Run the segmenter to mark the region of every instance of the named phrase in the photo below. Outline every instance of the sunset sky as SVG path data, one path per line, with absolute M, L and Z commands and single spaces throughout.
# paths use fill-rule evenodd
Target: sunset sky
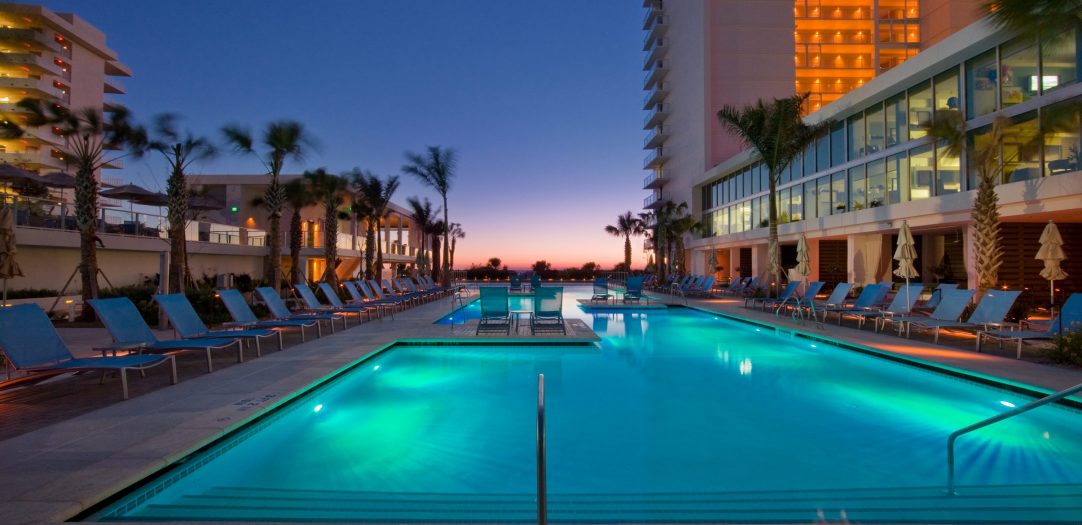
M 109 44 L 136 75 L 123 81 L 128 94 L 115 97 L 144 121 L 161 112 L 179 112 L 192 130 L 218 138 L 221 125 L 235 122 L 258 128 L 271 119 L 299 119 L 319 140 L 319 150 L 287 168 L 290 173 L 323 166 L 335 172 L 359 167 L 383 174 L 399 173 L 405 151 L 436 145 L 457 148 L 461 160 L 450 203 L 451 221 L 462 223 L 468 237 L 459 245 L 456 261 L 461 268 L 496 256 L 515 269 L 544 258 L 558 268 L 594 261 L 607 268 L 622 259 L 622 241 L 601 230 L 625 210 L 641 211 L 643 169 L 641 4 L 624 0 L 524 2 L 519 0 L 349 1 L 330 2 L 234 1 L 155 2 L 140 0 L 44 0 L 50 10 L 75 12 L 106 33 Z M 127 161 L 125 170 L 106 174 L 159 190 L 164 188 L 165 167 L 157 158 Z M 261 167 L 255 160 L 227 154 L 196 167 L 198 173 L 256 173 Z M 437 196 L 406 177 L 395 200 L 402 204 L 410 195 Z M 642 238 L 633 240 L 635 266 L 643 265 Z

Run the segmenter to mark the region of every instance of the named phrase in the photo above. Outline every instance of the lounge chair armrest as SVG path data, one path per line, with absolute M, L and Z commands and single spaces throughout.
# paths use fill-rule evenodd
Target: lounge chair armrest
M 127 351 L 129 354 L 133 352 L 140 353 L 148 346 L 147 343 L 139 342 L 137 343 L 117 343 L 103 347 L 94 347 L 92 351 L 100 351 L 103 357 L 106 357 L 110 354 L 115 357 L 118 351 Z

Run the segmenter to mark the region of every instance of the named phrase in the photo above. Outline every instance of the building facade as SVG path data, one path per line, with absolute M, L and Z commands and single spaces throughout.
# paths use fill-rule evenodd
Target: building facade
M 1059 223 L 1069 257 L 1063 265 L 1069 276 L 1062 290 L 1082 289 L 1082 174 L 1079 170 L 1080 130 L 1082 31 L 1077 28 L 1046 42 L 1017 38 L 978 20 L 807 117 L 808 122 L 833 121 L 830 131 L 800 155 L 780 177 L 778 195 L 783 267 L 795 267 L 795 246 L 800 234 L 808 235 L 813 279 L 864 284 L 892 278 L 895 237 L 904 220 L 912 229 L 918 244 L 918 269 L 925 282 L 952 281 L 976 287 L 971 213 L 978 179 L 972 151 L 989 146 L 991 123 L 1002 116 L 1008 123 L 998 149 L 1002 176 L 997 187 L 1004 255 L 999 277 L 1001 284 L 1016 289 L 1044 290 L 1046 302 L 1048 283 L 1038 276 L 1042 263 L 1034 259 L 1041 231 L 1049 219 Z M 700 175 L 687 199 L 706 231 L 690 243 L 692 270 L 725 278 L 766 272 L 767 214 L 766 172 L 752 150 L 745 150 Z M 961 111 L 965 119 L 968 149 L 956 156 L 927 136 L 921 124 L 945 110 Z M 705 267 L 712 253 L 718 262 L 715 268 Z
M 109 96 L 124 93 L 124 87 L 116 78 L 131 76 L 131 72 L 107 45 L 105 35 L 73 13 L 55 13 L 39 5 L 0 3 L 0 118 L 21 123 L 27 118 L 15 104 L 26 97 L 36 98 L 74 110 L 90 108 L 108 112 L 114 105 Z M 22 138 L 0 141 L 0 161 L 40 173 L 65 169 L 62 151 L 63 138 L 48 128 L 29 128 Z M 105 168 L 121 168 L 118 160 Z

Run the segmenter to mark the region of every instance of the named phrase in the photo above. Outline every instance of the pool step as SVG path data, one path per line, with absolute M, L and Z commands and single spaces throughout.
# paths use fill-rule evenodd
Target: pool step
M 940 487 L 877 489 L 664 494 L 550 494 L 549 513 L 551 521 L 603 523 L 630 522 L 814 522 L 821 515 L 828 520 L 840 520 L 843 515 L 852 522 L 1029 522 L 1033 523 L 1074 522 L 1082 521 L 1082 485 L 1026 485 L 1022 486 L 960 487 L 958 496 L 946 497 Z M 529 522 L 536 520 L 536 503 L 533 494 L 406 493 L 268 489 L 237 487 L 215 487 L 200 495 L 187 496 L 172 504 L 149 504 L 128 518 L 205 520 L 234 518 L 240 520 L 430 521 Z

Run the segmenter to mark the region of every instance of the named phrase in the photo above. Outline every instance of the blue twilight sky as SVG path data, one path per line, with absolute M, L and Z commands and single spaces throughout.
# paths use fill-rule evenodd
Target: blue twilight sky
M 632 0 L 470 0 L 323 1 L 313 2 L 255 1 L 42 0 L 53 11 L 74 12 L 107 33 L 107 43 L 135 73 L 123 81 L 128 94 L 114 97 L 143 121 L 160 112 L 179 112 L 192 130 L 219 138 L 220 125 L 233 122 L 259 127 L 273 119 L 301 120 L 319 140 L 319 148 L 302 163 L 287 166 L 288 173 L 323 166 L 339 172 L 356 166 L 383 174 L 399 173 L 405 149 L 418 150 L 429 144 L 455 147 L 461 155 L 458 176 L 450 200 L 451 221 L 462 223 L 468 237 L 459 246 L 456 262 L 460 267 L 496 256 L 516 268 L 544 258 L 559 268 L 594 260 L 607 268 L 622 259 L 622 241 L 601 231 L 625 210 L 642 211 L 642 171 L 642 3 Z M 158 159 L 129 160 L 119 177 L 152 188 L 164 188 L 165 167 Z M 255 160 L 227 154 L 197 167 L 199 173 L 256 173 L 261 167 Z M 396 200 L 402 204 L 409 195 L 436 196 L 405 177 Z M 642 265 L 642 239 L 634 239 L 636 265 Z

